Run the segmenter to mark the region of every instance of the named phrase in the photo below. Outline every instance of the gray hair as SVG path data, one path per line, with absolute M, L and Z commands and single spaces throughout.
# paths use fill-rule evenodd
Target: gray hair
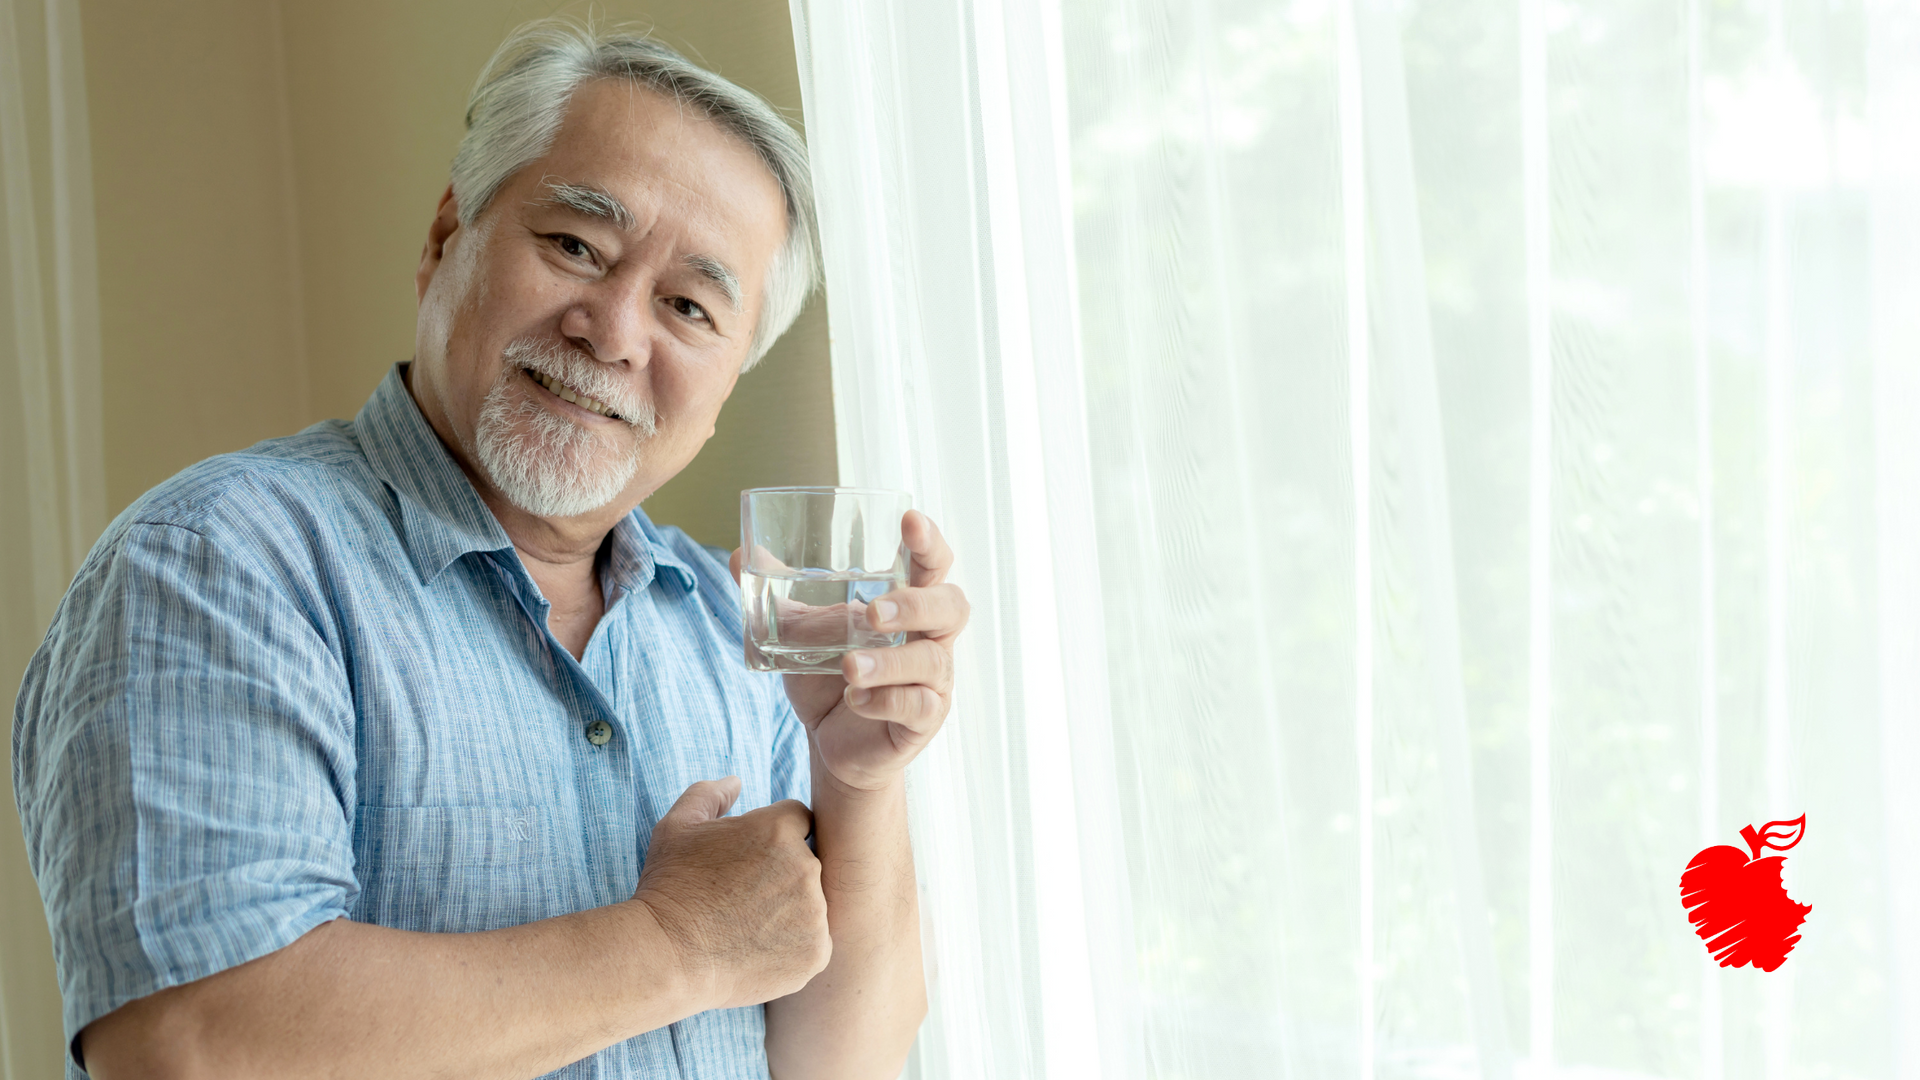
M 575 89 L 590 78 L 624 78 L 698 109 L 754 149 L 780 185 L 786 202 L 787 236 L 767 271 L 762 307 L 742 370 L 752 367 L 796 319 L 815 286 L 817 229 L 806 148 L 793 127 L 761 97 L 691 62 L 663 43 L 623 27 L 597 28 L 564 18 L 546 18 L 525 24 L 508 36 L 483 68 L 469 97 L 464 135 L 450 168 L 461 225 L 470 227 L 508 178 L 549 151 Z

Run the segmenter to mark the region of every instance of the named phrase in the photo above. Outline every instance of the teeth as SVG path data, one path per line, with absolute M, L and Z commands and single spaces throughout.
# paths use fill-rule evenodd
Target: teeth
M 604 416 L 613 417 L 618 416 L 603 403 L 593 398 L 579 394 L 546 374 L 528 369 L 529 373 L 543 386 L 564 400 L 571 402 Z

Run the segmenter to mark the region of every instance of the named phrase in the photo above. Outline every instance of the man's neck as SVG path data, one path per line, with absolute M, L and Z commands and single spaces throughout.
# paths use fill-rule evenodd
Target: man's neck
M 548 627 L 567 650 L 579 660 L 606 606 L 599 579 L 599 556 L 617 522 L 633 509 L 620 500 L 591 513 L 570 518 L 546 518 L 534 515 L 513 504 L 468 461 L 440 410 L 424 404 L 414 388 L 411 363 L 403 371 L 403 383 L 430 427 L 508 536 L 527 571 L 550 605 Z
M 605 611 L 605 598 L 599 576 L 603 550 L 609 542 L 613 522 L 575 518 L 553 520 L 536 517 L 511 504 L 467 470 L 478 494 L 506 531 L 522 563 L 549 604 L 548 629 L 576 660 L 581 659 L 593 632 Z
M 530 549 L 515 538 L 515 548 L 528 572 L 549 604 L 548 628 L 564 648 L 578 660 L 582 658 L 595 628 L 605 612 L 605 596 L 599 579 L 602 545 L 582 553 L 578 549 L 570 547 L 552 551 Z

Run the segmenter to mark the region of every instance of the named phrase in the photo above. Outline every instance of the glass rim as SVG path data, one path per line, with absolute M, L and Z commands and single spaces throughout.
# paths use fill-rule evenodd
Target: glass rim
M 886 496 L 899 496 L 911 500 L 913 493 L 898 489 L 805 485 L 790 485 L 742 489 L 741 498 L 764 494 L 867 495 Z

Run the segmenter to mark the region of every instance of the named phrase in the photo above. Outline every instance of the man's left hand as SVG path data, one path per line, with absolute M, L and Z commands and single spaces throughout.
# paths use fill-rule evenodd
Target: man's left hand
M 829 776 L 851 792 L 875 792 L 894 782 L 940 729 L 948 712 L 954 680 L 954 641 L 968 620 L 970 607 L 961 589 L 945 582 L 953 553 L 929 517 L 910 510 L 902 518 L 902 538 L 912 557 L 908 586 L 891 591 L 868 606 L 867 619 L 876 630 L 907 633 L 907 641 L 899 647 L 853 650 L 843 657 L 841 675 L 785 675 L 788 696 Z M 743 551 L 735 550 L 730 563 L 737 582 Z

